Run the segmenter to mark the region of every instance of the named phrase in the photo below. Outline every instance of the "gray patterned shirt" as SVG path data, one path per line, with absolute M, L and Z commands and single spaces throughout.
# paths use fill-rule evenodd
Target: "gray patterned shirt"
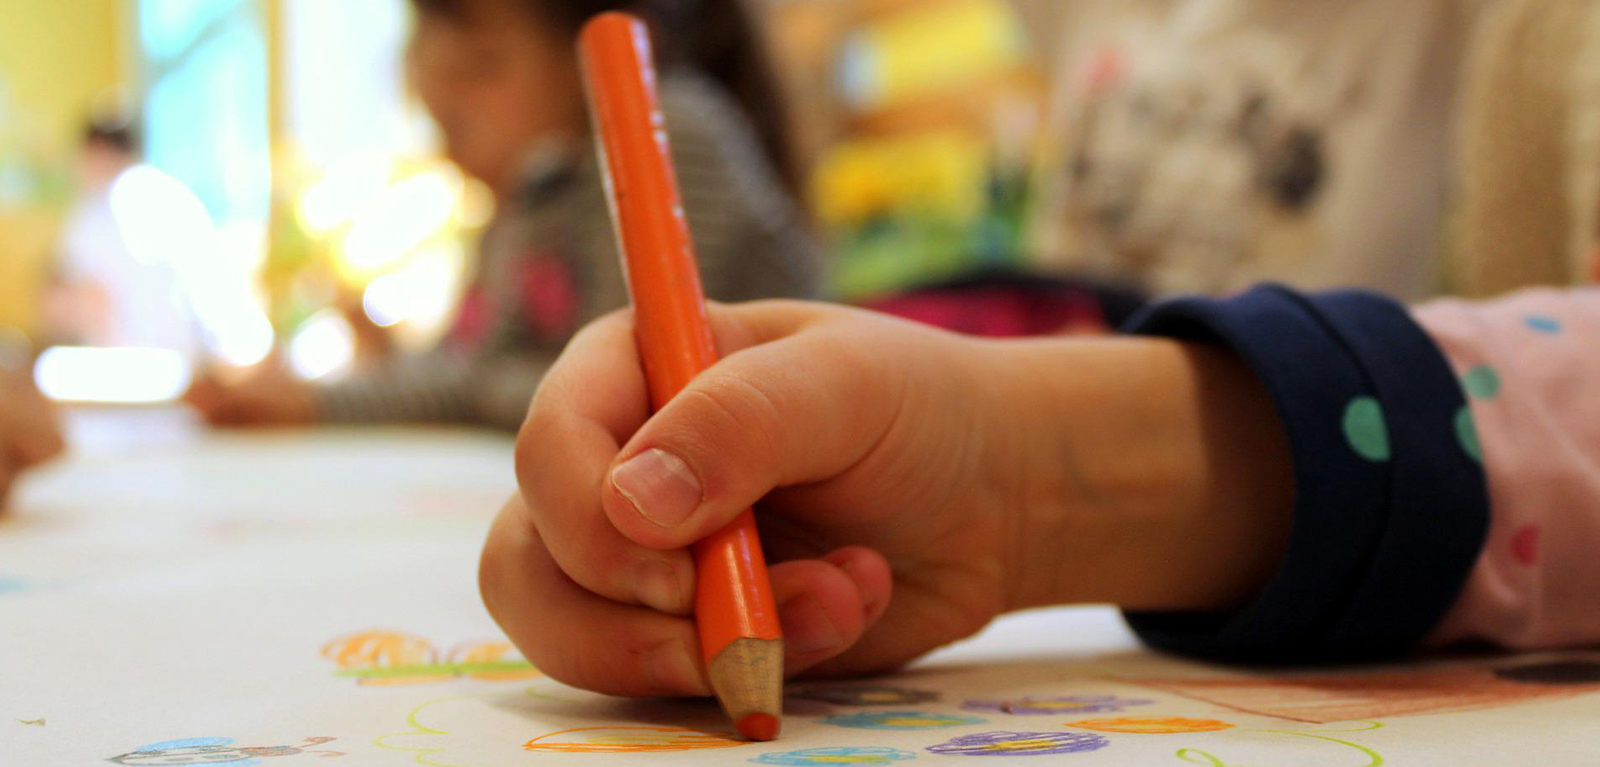
M 523 422 L 527 405 L 542 376 L 574 332 L 589 321 L 629 303 L 598 164 L 590 152 L 581 160 L 534 176 L 515 210 L 499 218 L 484 236 L 478 274 L 454 333 L 436 349 L 318 388 L 316 398 L 320 419 L 331 422 L 409 421 L 470 423 L 514 430 Z M 784 188 L 739 109 L 725 92 L 703 76 L 669 72 L 661 81 L 661 102 L 671 135 L 674 162 L 706 292 L 709 298 L 729 302 L 778 297 L 814 297 L 821 286 L 820 257 L 795 201 Z

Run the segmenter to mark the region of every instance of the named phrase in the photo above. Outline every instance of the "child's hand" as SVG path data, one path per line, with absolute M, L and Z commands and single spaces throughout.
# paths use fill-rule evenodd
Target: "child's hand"
M 240 377 L 228 377 L 211 374 L 198 377 L 184 396 L 184 401 L 192 407 L 209 423 L 215 426 L 281 426 L 310 424 L 316 420 L 316 410 L 308 384 L 294 376 L 275 360 L 268 360 Z
M 49 460 L 60 454 L 65 448 L 56 406 L 36 390 L 26 377 L 0 371 L 0 507 L 2 507 L 12 484 L 22 471 Z
M 527 657 L 552 677 L 580 687 L 626 695 L 705 694 L 691 609 L 694 569 L 687 547 L 754 502 L 784 627 L 787 673 L 854 674 L 891 669 L 943 644 L 970 635 L 1002 611 L 1059 602 L 1106 601 L 1148 609 L 1216 609 L 1243 601 L 1273 571 L 1287 526 L 1288 460 L 1265 397 L 1229 357 L 1168 342 L 1132 339 L 996 343 L 972 340 L 857 311 L 801 303 L 769 302 L 711 311 L 723 359 L 652 418 L 628 314 L 612 315 L 581 332 L 546 377 L 519 438 L 516 462 L 522 494 L 506 506 L 489 535 L 479 575 L 486 605 Z

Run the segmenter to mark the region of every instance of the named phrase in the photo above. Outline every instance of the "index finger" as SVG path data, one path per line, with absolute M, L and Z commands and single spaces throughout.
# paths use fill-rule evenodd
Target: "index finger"
M 530 440 L 533 432 L 544 432 L 550 421 L 587 423 L 603 429 L 621 446 L 649 417 L 647 389 L 637 349 L 632 336 L 632 311 L 620 310 L 595 321 L 578 333 L 548 372 L 530 406 L 530 416 L 519 436 L 519 445 Z M 735 305 L 708 304 L 708 316 L 722 357 L 796 333 L 820 317 L 821 306 L 797 301 L 772 300 Z M 519 477 L 522 462 L 519 455 Z

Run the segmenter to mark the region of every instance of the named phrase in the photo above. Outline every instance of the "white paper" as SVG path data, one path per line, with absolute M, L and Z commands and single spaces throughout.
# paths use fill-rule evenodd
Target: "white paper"
M 512 487 L 508 441 L 449 432 L 377 430 L 168 438 L 149 446 L 134 439 L 87 440 L 94 448 L 28 482 L 0 535 L 0 766 L 123 764 L 331 765 L 662 765 L 959 763 L 976 755 L 1080 765 L 1163 765 L 1594 764 L 1600 728 L 1600 655 L 1472 659 L 1363 670 L 1257 674 L 1200 665 L 1143 651 L 1108 607 L 1017 614 L 891 678 L 791 685 L 782 739 L 762 745 L 738 741 L 714 704 L 702 701 L 619 700 L 566 688 L 521 662 L 484 612 L 476 591 L 476 559 L 486 524 Z

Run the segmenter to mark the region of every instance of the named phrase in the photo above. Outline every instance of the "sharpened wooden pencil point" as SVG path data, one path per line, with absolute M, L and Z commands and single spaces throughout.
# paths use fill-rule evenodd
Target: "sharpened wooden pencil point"
M 783 660 L 783 641 L 744 638 L 733 641 L 710 662 L 708 675 L 717 698 L 742 735 L 752 740 L 765 741 L 775 739 L 779 731 L 782 710 Z

